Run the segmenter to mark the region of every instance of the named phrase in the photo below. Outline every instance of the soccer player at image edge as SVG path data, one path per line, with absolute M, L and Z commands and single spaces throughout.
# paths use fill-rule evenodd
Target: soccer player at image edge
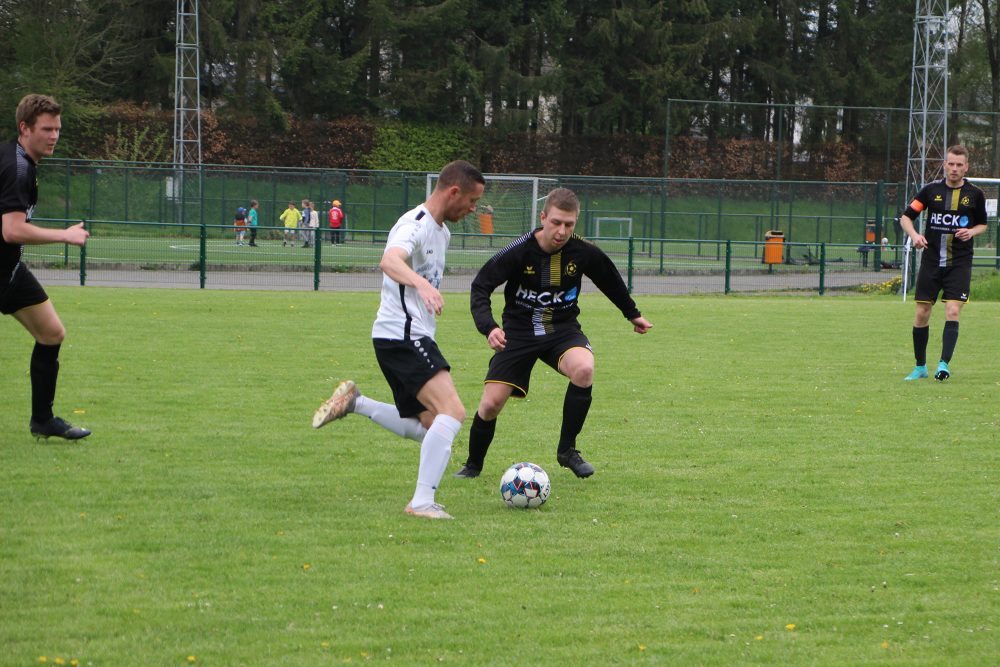
M 925 185 L 900 217 L 900 225 L 911 241 L 914 248 L 924 250 L 917 276 L 915 292 L 916 311 L 912 334 L 915 367 L 904 379 L 910 382 L 928 377 L 926 354 L 929 337 L 929 323 L 931 311 L 940 293 L 945 306 L 945 321 L 942 338 L 942 351 L 934 376 L 938 381 L 946 381 L 951 375 L 950 364 L 959 335 L 959 320 L 962 308 L 969 298 L 974 250 L 974 237 L 988 230 L 984 192 L 964 178 L 969 168 L 968 150 L 963 146 L 956 145 L 948 148 L 943 166 L 945 177 Z M 914 223 L 921 213 L 925 214 L 923 234 L 917 232 Z

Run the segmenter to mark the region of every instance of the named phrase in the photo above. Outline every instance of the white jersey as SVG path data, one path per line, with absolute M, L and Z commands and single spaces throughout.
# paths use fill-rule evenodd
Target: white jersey
M 445 224 L 438 224 L 424 205 L 420 205 L 401 216 L 389 233 L 385 249 L 400 248 L 408 253 L 407 264 L 436 288 L 440 288 L 445 266 L 445 257 L 450 239 L 450 231 Z M 415 288 L 400 284 L 383 274 L 380 306 L 373 326 L 372 337 L 395 340 L 411 340 L 423 337 L 434 338 L 436 327 L 435 314 L 426 308 Z

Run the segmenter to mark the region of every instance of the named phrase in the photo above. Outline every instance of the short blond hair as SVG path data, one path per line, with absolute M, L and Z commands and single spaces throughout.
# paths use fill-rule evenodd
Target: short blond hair
M 28 94 L 23 97 L 17 106 L 15 116 L 17 127 L 20 128 L 22 122 L 26 124 L 29 128 L 33 128 L 38 117 L 43 114 L 50 114 L 57 116 L 61 114 L 61 105 L 51 96 L 39 94 Z
M 554 207 L 564 211 L 575 213 L 580 211 L 580 203 L 576 194 L 570 189 L 561 187 L 553 190 L 547 195 L 544 206 L 543 212 L 547 214 L 550 209 Z

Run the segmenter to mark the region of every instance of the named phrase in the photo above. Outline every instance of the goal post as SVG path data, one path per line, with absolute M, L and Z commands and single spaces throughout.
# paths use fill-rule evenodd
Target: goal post
M 485 187 L 475 212 L 468 215 L 461 221 L 464 231 L 488 234 L 521 235 L 537 226 L 544 199 L 548 192 L 557 185 L 558 181 L 552 178 L 505 175 L 484 175 Z M 426 180 L 426 196 L 429 197 L 437 183 L 439 173 L 428 173 Z
M 633 235 L 633 221 L 631 217 L 594 217 L 594 238 L 631 238 Z

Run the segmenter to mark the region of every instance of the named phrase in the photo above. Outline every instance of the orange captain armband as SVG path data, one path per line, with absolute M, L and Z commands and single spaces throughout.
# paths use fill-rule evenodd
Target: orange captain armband
M 912 210 L 918 213 L 922 212 L 925 208 L 924 204 L 920 201 L 916 199 L 914 199 L 909 206 Z

